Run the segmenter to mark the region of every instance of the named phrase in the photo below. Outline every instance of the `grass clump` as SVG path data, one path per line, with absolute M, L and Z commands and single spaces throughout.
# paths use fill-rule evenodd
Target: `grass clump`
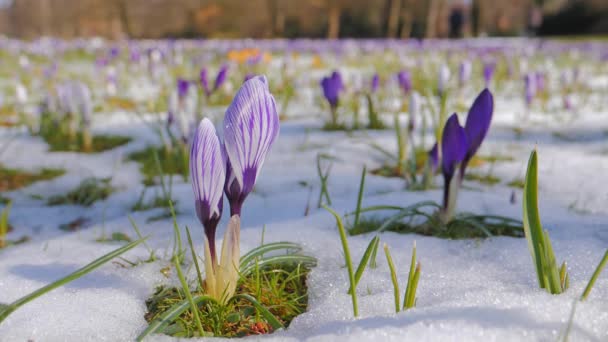
M 212 300 L 199 302 L 196 307 L 198 316 L 205 336 L 228 337 L 238 337 L 270 333 L 274 331 L 271 325 L 258 311 L 255 305 L 239 294 L 247 294 L 253 297 L 286 327 L 296 316 L 306 311 L 308 304 L 306 277 L 311 269 L 300 264 L 295 265 L 275 264 L 260 268 L 240 278 L 236 291 L 237 295 L 230 300 L 224 305 Z M 182 288 L 159 286 L 146 302 L 148 311 L 144 317 L 148 322 L 152 322 L 186 298 L 186 294 Z M 162 333 L 175 337 L 191 337 L 200 336 L 195 317 L 191 310 L 186 310 L 174 321 L 163 328 Z M 199 289 L 192 292 L 193 298 L 204 296 L 204 292 Z
M 84 148 L 83 134 L 78 133 L 73 141 L 72 141 L 64 134 L 54 132 L 47 134 L 43 134 L 42 137 L 49 146 L 51 151 L 62 151 L 88 153 L 96 153 L 110 150 L 123 145 L 131 141 L 130 137 L 111 135 L 96 135 L 92 137 L 92 141 L 91 148 L 88 150 Z
M 47 201 L 47 204 L 51 206 L 58 205 L 78 205 L 87 207 L 90 206 L 99 200 L 103 200 L 110 196 L 115 190 L 111 185 L 111 177 L 107 178 L 88 178 L 84 180 L 74 189 L 64 195 L 58 195 L 50 197 Z
M 36 172 L 30 172 L 18 169 L 8 168 L 0 165 L 0 192 L 10 191 L 24 187 L 38 181 L 51 180 L 64 174 L 66 170 L 58 169 L 44 168 Z
M 150 146 L 143 150 L 132 153 L 128 156 L 128 160 L 140 163 L 140 171 L 144 176 L 144 185 L 149 186 L 155 184 L 155 178 L 164 175 L 173 175 L 175 174 L 182 175 L 184 181 L 187 181 L 189 172 L 189 155 L 182 149 L 178 148 L 168 149 L 161 147 Z M 156 160 L 157 155 L 160 168 Z
M 481 175 L 482 174 L 472 173 L 470 172 L 465 175 L 465 180 L 471 181 L 475 181 L 485 185 L 493 185 L 498 184 L 501 180 L 497 177 L 491 174 Z

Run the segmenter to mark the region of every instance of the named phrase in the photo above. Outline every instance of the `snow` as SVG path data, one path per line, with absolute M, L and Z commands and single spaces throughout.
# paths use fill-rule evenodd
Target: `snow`
M 390 274 L 382 250 L 378 254 L 378 269 L 367 269 L 357 289 L 360 317 L 354 320 L 348 288 L 348 277 L 334 219 L 326 210 L 316 208 L 319 186 L 315 160 L 318 152 L 336 156 L 328 182 L 333 208 L 342 214 L 354 210 L 362 165 L 371 169 L 381 166 L 385 158 L 369 146 L 372 141 L 394 151 L 395 140 L 392 130 L 348 133 L 320 131 L 322 111 L 311 104 L 313 95 L 290 105 L 294 118 L 281 124 L 281 133 L 266 161 L 255 189 L 245 203 L 242 218 L 241 250 L 246 251 L 258 245 L 264 225 L 266 241 L 293 241 L 302 244 L 306 252 L 318 258 L 318 266 L 309 274 L 309 310 L 295 319 L 287 330 L 251 339 L 274 341 L 472 341 L 557 340 L 567 324 L 573 303 L 579 297 L 608 245 L 607 150 L 608 112 L 583 106 L 575 118 L 558 120 L 543 114 L 533 115 L 526 124 L 521 124 L 522 101 L 498 97 L 492 129 L 479 154 L 497 153 L 514 159 L 474 170 L 483 175 L 491 169 L 503 182 L 491 187 L 468 181 L 459 196 L 459 211 L 521 217 L 521 190 L 515 190 L 517 203 L 510 204 L 511 190 L 505 183 L 524 176 L 530 150 L 539 149 L 540 207 L 542 222 L 549 231 L 558 262 L 567 261 L 571 286 L 563 295 L 553 296 L 538 288 L 526 240 L 506 237 L 453 241 L 415 235 L 381 234 L 381 242 L 390 246 L 401 287 L 404 291 L 412 246 L 415 240 L 422 268 L 416 308 L 395 315 Z M 51 167 L 66 168 L 66 175 L 5 194 L 14 199 L 10 222 L 17 228 L 8 239 L 29 235 L 32 241 L 0 251 L 0 302 L 8 303 L 80 267 L 120 245 L 95 242 L 98 237 L 120 231 L 134 237 L 127 215 L 133 217 L 144 235 L 151 235 L 148 243 L 161 256 L 161 260 L 127 269 L 113 262 L 22 307 L 0 324 L 0 341 L 71 341 L 76 340 L 131 341 L 146 327 L 144 302 L 158 285 L 176 283 L 175 274 L 167 278 L 159 271 L 168 265 L 173 233 L 170 219 L 146 223 L 146 219 L 159 214 L 159 210 L 129 213 L 143 189 L 137 163 L 123 161 L 127 154 L 159 141 L 148 125 L 132 113 L 118 112 L 96 117 L 93 131 L 130 135 L 134 140 L 124 146 L 100 154 L 49 153 L 41 140 L 10 128 L 0 130 L 0 144 L 13 141 L 0 156 L 0 164 L 32 170 Z M 574 341 L 608 341 L 608 271 L 603 271 L 588 300 L 577 304 L 570 338 Z M 46 207 L 43 202 L 30 197 L 35 194 L 46 196 L 68 192 L 84 178 L 112 176 L 112 184 L 120 190 L 89 208 L 72 206 Z M 368 174 L 363 205 L 382 204 L 405 205 L 424 200 L 441 200 L 441 190 L 406 192 L 403 181 Z M 173 196 L 177 201 L 179 227 L 190 226 L 197 248 L 202 251 L 202 229 L 195 216 L 191 186 L 174 176 Z M 353 259 L 357 264 L 372 235 L 348 237 Z M 56 228 L 84 215 L 92 222 L 79 232 L 66 233 Z M 148 251 L 141 245 L 123 256 L 132 261 L 148 259 Z M 555 131 L 576 138 L 575 143 L 555 137 Z M 149 341 L 171 341 L 169 336 L 156 335 Z M 225 214 L 217 236 L 221 237 L 228 218 Z M 515 127 L 524 127 L 520 138 L 512 131 Z M 303 216 L 307 205 L 311 208 L 309 216 Z

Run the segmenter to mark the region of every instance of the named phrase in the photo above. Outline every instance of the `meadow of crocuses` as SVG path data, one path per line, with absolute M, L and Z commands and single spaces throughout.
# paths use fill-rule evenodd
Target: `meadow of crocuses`
M 67 41 L 47 38 L 27 42 L 0 37 L 0 341 L 119 341 L 252 336 L 276 341 L 517 341 L 603 341 L 608 339 L 608 271 L 603 270 L 608 255 L 608 42 L 587 40 L 487 39 L 465 40 L 149 40 L 109 41 L 97 38 Z

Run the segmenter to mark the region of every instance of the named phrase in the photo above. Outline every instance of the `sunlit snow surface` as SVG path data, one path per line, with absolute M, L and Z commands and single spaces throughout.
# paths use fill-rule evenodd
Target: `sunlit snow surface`
M 394 314 L 393 290 L 383 253 L 378 252 L 379 268 L 366 271 L 358 287 L 360 319 L 353 319 L 351 299 L 347 294 L 348 279 L 334 218 L 323 209 L 315 209 L 320 184 L 316 175 L 316 154 L 321 152 L 336 156 L 328 183 L 333 207 L 342 214 L 354 209 L 362 166 L 379 167 L 386 158 L 370 147 L 372 141 L 395 151 L 393 131 L 342 133 L 320 132 L 321 112 L 310 105 L 294 103 L 292 109 L 300 117 L 282 123 L 280 136 L 271 150 L 253 194 L 245 201 L 241 247 L 244 252 L 258 245 L 265 224 L 265 241 L 289 240 L 303 244 L 305 251 L 320 260 L 309 276 L 309 311 L 295 319 L 287 330 L 258 338 L 266 340 L 362 341 L 502 341 L 525 340 L 556 341 L 567 324 L 572 305 L 582 291 L 608 245 L 608 143 L 606 139 L 608 113 L 591 110 L 579 113 L 574 121 L 557 121 L 548 116 L 533 115 L 526 124 L 520 121 L 521 105 L 498 98 L 493 127 L 480 152 L 485 155 L 496 153 L 512 156 L 515 160 L 475 169 L 479 173 L 492 172 L 502 179 L 502 185 L 486 187 L 474 182 L 465 182 L 467 189 L 460 192 L 459 210 L 521 218 L 521 190 L 516 190 L 516 204 L 510 204 L 511 190 L 503 184 L 523 176 L 530 151 L 536 146 L 539 157 L 541 219 L 548 230 L 559 262 L 567 260 L 571 286 L 563 295 L 553 296 L 538 288 L 526 240 L 502 237 L 483 240 L 448 241 L 429 237 L 383 233 L 380 241 L 389 244 L 404 290 L 412 245 L 415 239 L 422 268 L 416 309 Z M 94 130 L 132 135 L 136 139 L 127 145 L 101 154 L 48 153 L 43 142 L 17 130 L 2 130 L 0 140 L 12 142 L 0 158 L 0 163 L 21 168 L 63 167 L 69 170 L 64 176 L 8 194 L 16 201 L 10 219 L 17 228 L 8 238 L 30 235 L 33 241 L 0 251 L 0 302 L 10 302 L 70 272 L 119 246 L 95 242 L 101 235 L 119 231 L 134 236 L 127 217 L 142 188 L 137 164 L 123 161 L 126 154 L 158 141 L 154 132 L 131 113 L 115 113 L 97 117 Z M 0 341 L 126 341 L 134 339 L 146 326 L 144 301 L 157 285 L 176 283 L 174 273 L 169 280 L 159 271 L 167 265 L 172 243 L 172 226 L 170 220 L 146 223 L 146 219 L 160 213 L 156 210 L 131 214 L 163 260 L 127 269 L 114 262 L 19 309 L 0 325 Z M 599 278 L 587 302 L 578 304 L 570 337 L 572 341 L 608 341 L 608 270 Z M 88 209 L 70 206 L 50 207 L 30 196 L 64 193 L 89 176 L 113 177 L 112 184 L 121 190 Z M 440 201 L 441 191 L 405 192 L 403 180 L 367 175 L 364 204 L 405 205 L 424 200 Z M 195 243 L 202 252 L 202 229 L 195 216 L 191 186 L 174 177 L 173 195 L 177 202 L 179 227 L 189 226 L 194 233 Z M 73 234 L 60 231 L 57 226 L 82 216 L 92 219 L 89 227 Z M 372 235 L 349 238 L 353 258 L 357 263 Z M 149 255 L 143 246 L 124 255 L 128 260 L 146 259 Z M 575 138 L 575 142 L 565 142 L 551 134 L 557 131 Z M 524 127 L 522 137 L 515 136 L 512 127 Z M 160 334 L 149 340 L 173 340 Z M 227 220 L 224 216 L 219 234 L 221 238 Z M 309 201 L 311 209 L 309 216 L 303 216 Z

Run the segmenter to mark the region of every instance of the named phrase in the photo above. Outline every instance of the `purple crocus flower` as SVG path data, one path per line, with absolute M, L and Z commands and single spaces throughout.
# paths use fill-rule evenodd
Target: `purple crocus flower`
M 493 113 L 493 95 L 486 87 L 478 96 L 473 103 L 468 113 L 464 129 L 467 138 L 468 146 L 465 158 L 461 165 L 461 169 L 460 178 L 464 177 L 464 173 L 467 165 L 479 148 L 486 136 L 489 129 Z
M 374 93 L 378 90 L 380 81 L 380 78 L 378 74 L 376 74 L 378 73 L 374 74 L 371 80 L 371 92 Z
M 224 120 L 225 151 L 227 156 L 227 164 L 226 181 L 224 189 L 230 204 L 231 215 L 240 215 L 242 205 L 247 196 L 252 190 L 264 162 L 266 155 L 279 132 L 279 119 L 274 98 L 269 91 L 267 78 L 263 76 L 256 76 L 243 84 L 235 96 L 234 100 L 228 108 Z
M 343 85 L 341 76 L 339 72 L 335 71 L 328 77 L 324 77 L 321 82 L 323 93 L 333 110 L 338 107 L 339 101 L 339 94 L 343 89 Z
M 403 90 L 404 94 L 408 94 L 409 92 L 412 88 L 412 84 L 411 75 L 409 71 L 401 70 L 397 75 L 397 77 L 398 83 L 402 90 Z
M 222 214 L 223 202 L 223 188 L 226 177 L 225 166 L 225 159 L 220 141 L 218 137 L 214 125 L 205 117 L 200 123 L 195 133 L 190 152 L 190 172 L 192 176 L 192 186 L 195 197 L 195 206 L 197 217 L 202 224 L 210 247 L 211 257 L 215 264 L 216 257 L 215 248 L 215 234 L 217 226 Z
M 486 87 L 489 87 L 489 85 L 493 77 L 495 71 L 496 65 L 494 62 L 489 62 L 484 64 L 483 71 L 483 75 Z
M 526 74 L 524 78 L 524 84 L 525 90 L 524 88 L 525 101 L 528 108 L 531 104 L 536 92 L 536 87 L 535 76 L 530 74 Z
M 177 80 L 177 85 L 178 97 L 181 99 L 185 98 L 187 96 L 189 88 L 190 82 L 187 80 L 181 79 L 181 78 Z
M 436 142 L 428 153 L 429 158 L 429 162 L 431 169 L 432 173 L 436 172 L 439 166 L 439 160 L 438 145 Z
M 450 222 L 455 207 L 457 194 L 460 183 L 460 181 L 452 182 L 458 165 L 463 162 L 466 156 L 468 148 L 467 136 L 464 129 L 459 123 L 457 114 L 455 112 L 447 121 L 443 131 L 441 144 L 442 164 L 442 170 L 444 182 L 443 207 L 441 213 L 441 218 L 444 223 Z
M 223 85 L 226 80 L 227 77 L 228 67 L 227 65 L 223 65 L 220 69 L 216 77 L 214 85 L 214 91 L 218 89 Z
M 200 72 L 200 83 L 203 90 L 206 96 L 209 96 L 211 92 L 209 86 L 207 74 L 207 70 L 206 68 L 202 68 Z

